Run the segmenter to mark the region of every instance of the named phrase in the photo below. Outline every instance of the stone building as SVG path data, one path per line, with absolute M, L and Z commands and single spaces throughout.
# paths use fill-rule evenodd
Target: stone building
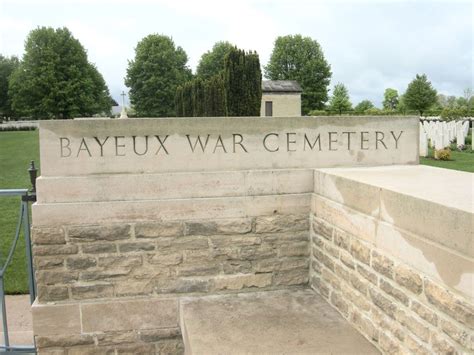
M 301 97 L 302 89 L 298 82 L 289 80 L 280 80 L 276 81 L 268 80 L 264 80 L 262 83 L 262 93 L 261 116 L 280 116 L 288 117 L 301 116 Z

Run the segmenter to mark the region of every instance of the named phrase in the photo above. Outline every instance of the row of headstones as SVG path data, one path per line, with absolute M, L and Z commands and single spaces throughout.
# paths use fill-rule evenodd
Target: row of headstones
M 450 145 L 456 139 L 456 145 L 460 148 L 465 146 L 465 139 L 469 132 L 469 121 L 465 120 L 460 120 L 458 121 L 428 121 L 420 122 L 420 156 L 424 157 L 428 156 L 428 147 L 429 143 L 434 150 L 440 150 L 450 146 Z

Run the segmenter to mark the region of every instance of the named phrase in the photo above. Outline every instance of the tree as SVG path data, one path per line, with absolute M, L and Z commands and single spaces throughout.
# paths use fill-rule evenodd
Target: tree
M 302 97 L 302 110 L 303 114 L 307 114 L 310 110 L 322 110 L 328 99 L 328 89 L 332 73 L 330 67 L 325 58 L 322 50 L 318 42 L 308 37 L 303 37 L 300 35 L 288 35 L 276 39 L 272 53 L 268 64 L 264 68 L 265 76 L 271 80 L 296 80 L 301 86 L 303 90 Z
M 135 49 L 135 59 L 128 62 L 127 74 L 125 80 L 125 84 L 130 88 L 129 95 L 131 103 L 134 105 L 138 116 L 151 116 L 156 117 L 175 116 L 175 111 L 174 99 L 177 87 L 192 78 L 191 70 L 187 66 L 188 58 L 184 50 L 180 46 L 176 47 L 172 39 L 163 35 L 151 34 L 141 40 Z
M 333 94 L 330 100 L 329 106 L 332 111 L 337 111 L 340 115 L 343 112 L 351 110 L 352 106 L 350 102 L 347 88 L 341 83 L 337 83 L 333 90 Z
M 374 104 L 369 100 L 364 100 L 355 106 L 354 111 L 357 113 L 363 113 L 367 110 L 374 108 Z
M 399 102 L 399 100 L 398 93 L 396 89 L 388 88 L 385 91 L 384 95 L 383 108 L 389 110 L 394 110 L 396 109 Z
M 110 112 L 111 105 L 109 91 L 102 76 L 93 64 L 89 63 L 85 49 L 67 28 L 52 29 L 54 28 L 41 27 L 30 32 L 25 44 L 25 53 L 21 63 L 11 76 L 9 86 L 9 94 L 12 104 L 12 109 L 21 115 L 31 117 L 35 119 L 46 118 L 71 118 L 75 116 L 90 116 L 94 114 Z
M 234 46 L 230 43 L 226 41 L 221 41 L 214 44 L 212 50 L 207 52 L 202 55 L 196 70 L 196 75 L 203 79 L 208 79 L 211 77 L 220 73 L 224 70 L 225 57 L 231 50 Z
M 437 93 L 428 80 L 426 74 L 420 75 L 417 74 L 414 80 L 409 84 L 407 89 L 404 95 L 404 100 L 407 107 L 411 109 L 415 110 L 419 112 L 420 116 L 433 105 L 437 102 Z
M 235 47 L 227 54 L 225 61 L 224 82 L 226 93 L 226 104 L 229 116 L 260 116 L 261 98 L 262 94 L 261 87 L 261 82 L 262 78 L 260 66 L 259 57 L 256 52 L 246 52 Z
M 13 113 L 11 106 L 11 102 L 10 98 L 8 94 L 8 89 L 10 78 L 12 74 L 19 65 L 19 61 L 17 57 L 13 56 L 11 58 L 0 55 L 0 118 L 4 116 L 11 117 Z

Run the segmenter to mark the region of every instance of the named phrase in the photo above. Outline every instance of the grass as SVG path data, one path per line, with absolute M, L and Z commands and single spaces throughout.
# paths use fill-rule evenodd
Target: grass
M 0 132 L 0 189 L 21 188 L 30 188 L 31 184 L 27 170 L 32 159 L 39 167 L 39 154 L 38 131 L 21 131 L 19 132 Z M 14 235 L 18 217 L 20 201 L 19 197 L 0 197 L 0 265 L 3 266 L 10 248 Z M 12 262 L 6 272 L 5 279 L 5 289 L 8 294 L 28 293 L 28 282 L 24 241 L 24 236 L 21 234 Z
M 420 164 L 437 167 L 456 170 L 464 171 L 474 173 L 474 152 L 461 152 L 453 150 L 451 152 L 451 160 L 448 161 L 436 160 L 432 158 L 433 154 L 430 150 L 430 157 L 420 157 Z

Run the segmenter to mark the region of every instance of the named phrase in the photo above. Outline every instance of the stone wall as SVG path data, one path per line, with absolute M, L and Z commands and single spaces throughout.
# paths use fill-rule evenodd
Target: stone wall
M 474 315 L 472 277 L 474 265 L 472 257 L 472 214 L 465 220 L 462 210 L 458 210 L 455 217 L 450 217 L 450 208 L 446 205 L 430 206 L 430 202 L 424 200 L 424 205 L 415 196 L 403 195 L 403 201 L 397 200 L 399 210 L 406 218 L 388 218 L 388 211 L 393 211 L 389 198 L 397 194 L 374 184 L 376 173 L 382 173 L 386 182 L 396 184 L 394 180 L 403 181 L 401 175 L 392 169 L 392 181 L 388 171 L 382 169 L 370 175 L 370 171 L 316 171 L 315 180 L 315 192 L 312 204 L 310 285 L 384 353 L 466 353 L 474 351 Z M 436 241 L 439 234 L 433 231 L 429 239 L 406 230 L 400 227 L 412 212 L 414 204 L 420 208 L 414 217 L 422 221 L 428 212 L 433 218 L 441 213 L 444 217 L 442 221 L 434 219 L 425 229 L 432 230 L 442 223 L 451 228 L 451 233 Z M 421 170 L 417 175 L 419 182 L 412 181 L 413 185 L 425 184 Z M 432 180 L 437 180 L 432 174 L 437 171 L 430 170 Z M 464 237 L 455 235 L 460 231 L 465 233 Z M 441 244 L 452 243 L 449 248 Z M 403 191 L 401 187 L 398 193 L 402 195 Z M 417 204 L 409 199 L 418 200 Z
M 301 93 L 268 93 L 262 92 L 261 109 L 261 116 L 264 117 L 265 115 L 265 102 L 268 101 L 272 102 L 273 114 L 274 117 L 297 117 L 301 116 Z

